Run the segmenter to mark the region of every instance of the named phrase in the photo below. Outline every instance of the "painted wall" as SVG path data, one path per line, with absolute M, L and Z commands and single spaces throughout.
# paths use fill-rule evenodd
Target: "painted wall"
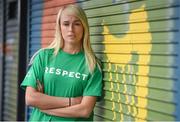
M 180 16 L 178 12 L 180 9 L 180 4 L 179 0 L 109 0 L 90 0 L 86 1 L 86 0 L 75 1 L 69 0 L 62 1 L 54 0 L 51 1 L 47 0 L 31 0 L 29 8 L 29 52 L 30 56 L 41 47 L 47 46 L 52 40 L 54 35 L 55 21 L 58 10 L 63 4 L 72 3 L 77 3 L 84 9 L 88 17 L 90 28 L 91 43 L 94 51 L 99 59 L 101 59 L 103 66 L 104 99 L 96 105 L 95 112 L 95 120 L 115 120 L 130 121 L 128 120 L 136 121 L 141 120 L 145 121 L 150 120 L 180 120 L 180 115 L 177 114 L 180 112 L 179 102 L 180 97 L 179 93 L 180 83 L 179 75 L 180 73 L 179 66 L 180 56 L 179 42 Z
M 89 19 L 91 33 L 92 45 L 97 55 L 103 62 L 104 80 L 104 90 L 105 96 L 103 101 L 97 105 L 95 114 L 98 120 L 165 120 L 175 120 L 175 112 L 179 108 L 174 104 L 177 104 L 177 100 L 175 91 L 177 91 L 175 84 L 178 82 L 178 76 L 174 74 L 177 70 L 178 63 L 176 59 L 179 52 L 175 51 L 178 46 L 178 41 L 175 37 L 179 34 L 177 24 L 179 20 L 179 16 L 177 12 L 179 9 L 177 1 L 164 0 L 156 1 L 151 0 L 143 1 L 110 1 L 108 0 L 98 4 L 94 1 L 89 1 L 81 4 L 86 11 Z

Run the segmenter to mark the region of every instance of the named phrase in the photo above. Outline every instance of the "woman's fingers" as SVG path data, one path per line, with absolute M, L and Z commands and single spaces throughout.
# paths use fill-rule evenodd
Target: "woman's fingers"
M 41 84 L 41 83 L 38 79 L 37 82 L 37 90 L 42 93 L 43 93 L 44 88 L 43 90 L 43 84 Z

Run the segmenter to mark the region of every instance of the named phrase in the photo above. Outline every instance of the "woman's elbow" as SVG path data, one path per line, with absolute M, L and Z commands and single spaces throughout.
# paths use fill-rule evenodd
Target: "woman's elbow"
M 83 112 L 82 117 L 85 118 L 89 118 L 92 112 L 92 110 L 87 109 L 83 109 L 83 110 L 82 114 Z
M 29 106 L 33 106 L 34 101 L 33 98 L 32 99 L 30 95 L 26 95 L 25 100 L 26 105 Z
M 34 106 L 35 100 L 33 96 L 34 96 L 35 92 L 27 91 L 26 90 L 25 102 L 27 106 Z
M 27 106 L 31 106 L 31 102 L 30 101 L 26 99 L 25 102 Z
M 82 105 L 81 107 L 83 112 L 81 113 L 83 113 L 82 117 L 83 115 L 83 118 L 89 118 L 91 115 L 96 103 L 96 97 L 85 97 L 83 102 L 82 100 L 81 106 Z
M 83 117 L 85 118 L 89 118 L 90 117 L 90 113 L 86 113 L 86 115 L 85 113 Z

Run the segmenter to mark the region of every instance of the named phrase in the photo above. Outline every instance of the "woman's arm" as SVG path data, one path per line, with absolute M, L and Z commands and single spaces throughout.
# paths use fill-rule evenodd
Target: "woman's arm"
M 57 108 L 65 107 L 69 106 L 69 98 L 63 97 L 56 97 L 47 95 L 42 93 L 31 87 L 27 87 L 26 90 L 26 104 L 30 106 L 36 107 L 40 109 L 44 109 Z M 71 104 L 73 105 L 81 103 L 81 101 L 82 97 L 77 97 L 75 98 L 71 98 Z
M 80 104 L 75 105 L 63 108 L 50 109 L 46 110 L 41 110 L 42 112 L 52 115 L 64 117 L 79 117 L 88 118 L 93 110 L 94 107 L 96 102 L 96 97 L 92 96 L 84 96 Z

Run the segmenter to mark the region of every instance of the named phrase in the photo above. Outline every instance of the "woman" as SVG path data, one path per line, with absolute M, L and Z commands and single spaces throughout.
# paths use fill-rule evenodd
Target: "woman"
M 29 70 L 24 80 L 21 85 L 26 91 L 26 104 L 34 107 L 31 115 L 30 120 L 43 121 L 76 121 L 93 120 L 93 109 L 95 105 L 97 98 L 101 96 L 102 86 L 102 75 L 101 71 L 94 54 L 90 45 L 89 32 L 88 22 L 86 16 L 84 12 L 79 6 L 75 5 L 68 5 L 62 7 L 59 12 L 57 16 L 55 37 L 52 43 L 46 49 L 41 49 L 33 56 L 32 65 Z

